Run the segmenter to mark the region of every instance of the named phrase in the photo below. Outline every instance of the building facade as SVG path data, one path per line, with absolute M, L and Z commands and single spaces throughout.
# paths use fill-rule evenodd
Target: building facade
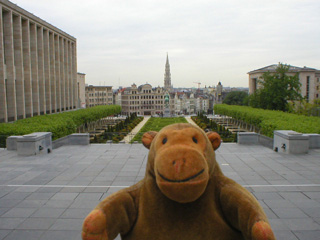
M 85 90 L 86 100 L 86 107 L 92 107 L 100 105 L 112 105 L 113 103 L 113 93 L 112 86 L 98 86 L 88 85 L 90 86 L 86 86 Z
M 76 39 L 68 34 L 12 3 L 6 0 L 0 0 L 0 122 L 6 122 L 44 114 L 48 114 L 77 108 L 78 101 L 77 78 Z
M 199 112 L 208 112 L 208 110 L 213 108 L 213 106 L 210 106 L 210 96 L 213 98 L 210 94 L 204 94 L 198 95 L 197 93 L 189 92 L 170 92 L 170 93 L 163 88 L 159 87 L 152 88 L 151 84 L 145 84 L 138 87 L 134 84 L 132 84 L 131 87 L 120 89 L 116 92 L 114 96 L 115 100 L 115 104 L 121 105 L 122 109 L 122 114 L 126 115 L 130 115 L 131 113 L 135 113 L 139 115 L 156 115 L 163 116 L 165 107 L 165 96 L 169 96 L 169 104 L 168 104 L 171 117 L 172 116 L 186 114 L 195 114 Z
M 215 104 L 221 104 L 223 101 L 223 87 L 220 81 L 216 87 L 215 96 Z
M 86 88 L 85 82 L 85 78 L 86 74 L 77 72 L 77 78 L 78 100 L 78 106 L 81 108 L 86 108 L 86 103 L 85 86 Z
M 312 102 L 313 100 L 320 99 L 320 92 L 319 88 L 320 76 L 320 70 L 312 68 L 305 67 L 301 68 L 301 67 L 290 66 L 288 74 L 292 76 L 298 74 L 301 85 L 301 95 L 306 98 L 307 102 Z M 257 89 L 261 87 L 258 81 L 262 76 L 266 72 L 275 73 L 278 66 L 279 65 L 275 64 L 269 66 L 248 72 L 249 78 L 249 94 L 254 93 Z
M 117 94 L 121 94 L 121 101 L 122 113 L 125 115 L 129 115 L 132 113 L 136 113 L 140 115 L 154 115 L 158 114 L 159 115 L 163 114 L 164 102 L 164 94 L 165 92 L 163 88 L 159 87 L 154 88 L 149 84 L 145 84 L 138 87 L 134 84 L 132 84 L 131 87 L 123 89 L 122 91 L 118 91 Z

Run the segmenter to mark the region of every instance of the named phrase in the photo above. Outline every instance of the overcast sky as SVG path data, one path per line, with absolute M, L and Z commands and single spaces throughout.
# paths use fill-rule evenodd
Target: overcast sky
M 77 38 L 77 50 L 78 72 L 86 73 L 86 83 L 96 85 L 110 85 L 116 88 L 120 86 L 128 87 L 133 83 L 140 85 L 148 82 L 153 86 L 163 86 L 166 56 L 168 51 L 171 70 L 171 80 L 174 87 L 197 87 L 196 82 L 201 82 L 201 87 L 217 85 L 220 80 L 223 86 L 242 87 L 248 87 L 248 72 L 255 69 L 280 62 L 300 67 L 306 66 L 320 69 L 320 0 L 312 0 L 184 0 L 180 1 L 170 0 L 58 0 L 53 1 L 45 0 L 11 0 L 17 5 Z

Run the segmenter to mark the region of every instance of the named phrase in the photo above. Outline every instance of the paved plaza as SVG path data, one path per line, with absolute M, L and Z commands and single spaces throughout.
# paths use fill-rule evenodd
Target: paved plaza
M 54 149 L 52 153 L 28 157 L 19 157 L 15 151 L 0 150 L 0 239 L 26 240 L 31 239 L 80 239 L 83 219 L 102 199 L 125 186 L 133 185 L 144 176 L 148 150 L 140 144 L 92 144 L 85 146 L 65 146 Z M 278 153 L 259 145 L 241 145 L 233 143 L 223 143 L 217 151 L 217 160 L 225 174 L 246 187 L 260 202 L 268 216 L 272 226 L 278 239 L 306 239 L 311 240 L 320 238 L 320 150 L 310 150 L 309 154 L 299 155 L 287 155 Z

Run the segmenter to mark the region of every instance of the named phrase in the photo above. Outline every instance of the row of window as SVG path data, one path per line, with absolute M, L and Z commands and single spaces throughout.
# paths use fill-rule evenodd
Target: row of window
M 96 94 L 90 93 L 88 95 L 89 97 L 100 96 L 107 96 L 107 93 L 105 92 L 100 92 L 98 93 L 94 93 Z M 112 96 L 113 94 L 112 93 L 108 93 L 108 96 Z
M 157 95 L 155 96 L 148 95 L 144 96 L 130 96 L 129 99 L 163 99 L 163 96 L 159 96 Z
M 307 76 L 306 83 L 306 99 L 308 103 L 309 101 L 309 92 L 310 80 L 310 76 Z
M 110 102 L 111 101 L 112 103 L 113 99 L 111 98 L 106 99 L 108 98 L 96 98 L 94 99 L 89 99 L 89 102 L 104 102 L 109 101 Z
M 152 93 L 152 90 L 143 90 L 143 93 Z M 136 92 L 138 91 L 131 91 L 131 94 L 140 94 Z M 160 93 L 162 91 L 158 90 L 157 89 L 157 93 Z
M 134 105 L 147 104 L 163 104 L 163 101 L 159 100 L 153 101 L 153 100 L 151 101 L 129 101 L 130 105 Z M 124 101 L 123 103 L 125 103 Z M 128 103 L 127 101 L 126 103 Z
M 142 109 L 146 109 L 144 110 L 148 109 L 151 110 L 149 109 L 163 110 L 163 107 L 161 106 L 140 106 L 142 107 L 138 106 L 130 106 L 129 109 L 132 110 L 140 110 L 140 108 Z
M 152 90 L 145 90 L 147 89 L 143 90 L 143 93 L 152 93 Z M 137 91 L 131 91 L 131 94 L 138 94 Z M 158 88 L 157 93 L 160 93 L 162 91 L 159 89 Z
M 106 104 L 89 104 L 89 107 L 92 107 L 102 105 L 113 105 L 110 103 Z

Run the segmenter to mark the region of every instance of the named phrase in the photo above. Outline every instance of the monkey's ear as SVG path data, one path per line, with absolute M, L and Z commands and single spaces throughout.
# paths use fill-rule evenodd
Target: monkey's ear
M 207 132 L 206 134 L 208 138 L 211 143 L 214 150 L 218 149 L 220 146 L 221 142 L 221 138 L 219 134 L 215 132 Z
M 150 131 L 145 133 L 144 133 L 142 137 L 142 142 L 144 146 L 148 149 L 150 149 L 151 144 L 153 140 L 157 133 L 156 131 Z

